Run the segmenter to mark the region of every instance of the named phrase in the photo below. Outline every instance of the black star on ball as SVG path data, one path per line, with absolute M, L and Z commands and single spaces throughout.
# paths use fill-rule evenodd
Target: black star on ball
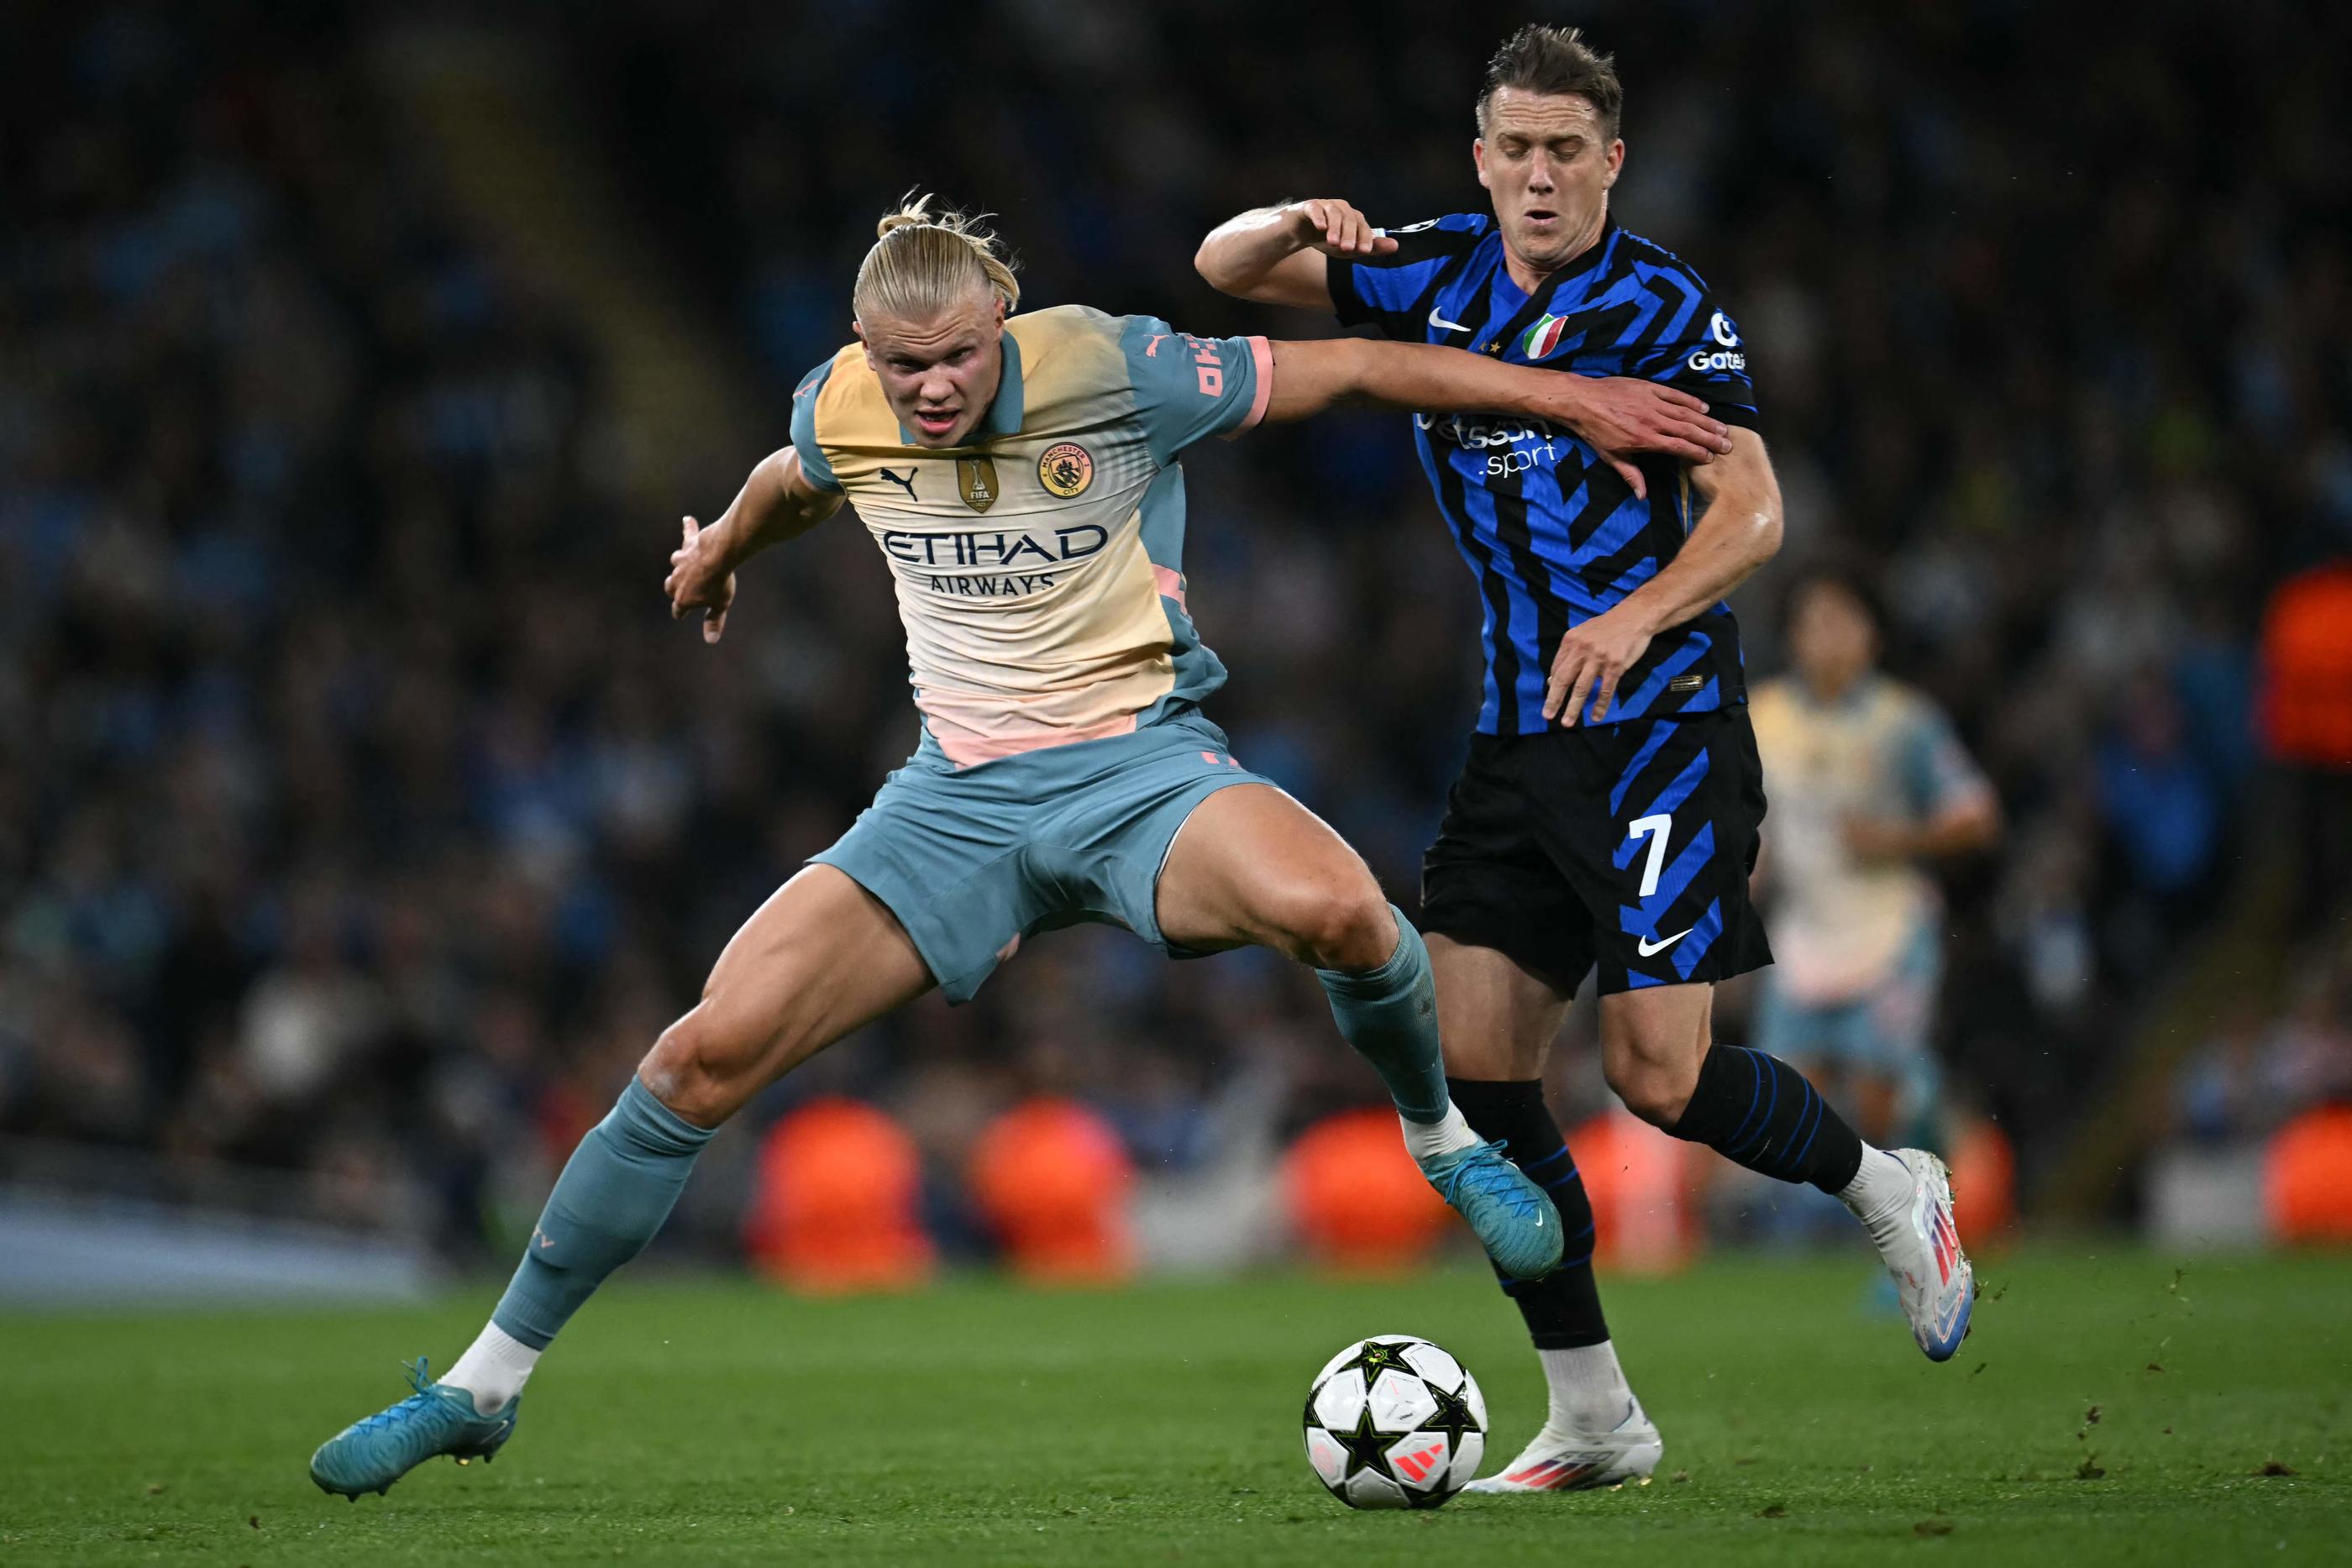
M 1481 1430 L 1465 1395 L 1447 1392 L 1424 1381 L 1424 1385 L 1438 1406 L 1435 1414 L 1423 1422 L 1418 1430 L 1444 1430 L 1457 1450 L 1465 1433 Z
M 1375 1428 L 1368 1403 L 1360 1412 L 1359 1419 L 1353 1429 L 1327 1428 L 1332 1437 L 1348 1450 L 1349 1461 L 1341 1481 L 1362 1470 L 1370 1469 L 1393 1481 L 1396 1478 L 1388 1462 L 1384 1449 L 1395 1440 L 1395 1434 L 1383 1433 Z
M 1412 1370 L 1402 1354 L 1403 1347 L 1378 1341 L 1367 1341 L 1356 1357 L 1346 1364 L 1343 1369 L 1362 1369 L 1368 1390 L 1382 1371 L 1390 1369 Z

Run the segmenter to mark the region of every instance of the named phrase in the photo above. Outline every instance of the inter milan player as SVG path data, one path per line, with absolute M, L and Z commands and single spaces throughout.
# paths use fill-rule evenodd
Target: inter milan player
M 1778 549 L 1781 507 L 1737 324 L 1691 267 L 1612 221 L 1607 195 L 1622 168 L 1622 90 L 1612 64 L 1572 31 L 1529 25 L 1496 52 L 1476 99 L 1473 164 L 1494 208 L 1381 232 L 1344 200 L 1297 202 L 1242 214 L 1208 235 L 1195 262 L 1213 287 L 1250 299 L 1331 311 L 1391 337 L 1585 376 L 1641 377 L 1696 394 L 1730 431 L 1726 455 L 1702 467 L 1654 457 L 1617 465 L 1571 431 L 1507 414 L 1417 413 L 1413 439 L 1485 607 L 1486 688 L 1470 754 L 1424 867 L 1423 910 L 1454 1103 L 1552 1193 L 1571 1235 L 1567 1265 L 1542 1281 L 1505 1281 L 1527 1320 L 1550 1385 L 1548 1423 L 1526 1452 L 1476 1490 L 1519 1492 L 1611 1485 L 1654 1469 L 1662 1448 L 1612 1349 L 1590 1266 L 1592 1211 L 1540 1086 L 1545 1059 L 1580 982 L 1597 967 L 1604 1073 L 1635 1114 L 1765 1175 L 1835 1193 L 1864 1224 L 1898 1287 L 1916 1343 L 1934 1360 L 1948 1359 L 1967 1331 L 1974 1284 L 1953 1224 L 1946 1171 L 1932 1154 L 1870 1148 L 1802 1075 L 1771 1055 L 1713 1042 L 1712 985 L 1770 962 L 1763 927 L 1747 895 L 1765 804 L 1736 624 L 1723 597 Z
M 331 1437 L 310 1464 L 320 1488 L 356 1499 L 435 1455 L 490 1458 L 509 1437 L 535 1361 L 589 1296 L 659 1229 L 711 1134 L 768 1083 L 848 1033 L 934 988 L 961 1002 L 1031 934 L 1087 920 L 1120 924 L 1175 956 L 1259 943 L 1316 967 L 1341 1032 L 1385 1081 L 1419 1166 L 1510 1276 L 1540 1277 L 1563 1256 L 1559 1213 L 1496 1142 L 1479 1142 L 1447 1097 L 1425 947 L 1353 852 L 1304 807 L 1238 762 L 1199 707 L 1225 674 L 1193 627 L 1181 561 L 1187 518 L 1180 458 L 1192 444 L 1360 399 L 1401 409 L 1496 407 L 1582 426 L 1598 401 L 1595 439 L 1708 457 L 1694 398 L 1642 383 L 1579 382 L 1419 345 L 1192 338 L 1157 320 L 1066 306 L 1018 316 L 1015 275 L 985 235 L 919 202 L 884 218 L 852 292 L 857 340 L 808 376 L 795 395 L 791 444 L 761 463 L 725 515 L 708 529 L 687 518 L 666 592 L 716 643 L 732 609 L 736 569 L 854 503 L 894 574 L 922 740 L 850 830 L 754 913 L 720 956 L 698 1004 L 656 1040 L 617 1103 L 566 1163 L 509 1286 L 477 1341 L 437 1384 L 416 1364 L 414 1395 Z

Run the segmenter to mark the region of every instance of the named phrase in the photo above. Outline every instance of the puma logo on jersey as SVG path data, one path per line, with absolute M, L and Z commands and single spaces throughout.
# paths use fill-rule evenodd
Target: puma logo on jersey
M 904 478 L 887 467 L 877 469 L 878 477 L 902 487 L 910 502 L 915 498 L 914 482 L 918 472 L 910 467 Z

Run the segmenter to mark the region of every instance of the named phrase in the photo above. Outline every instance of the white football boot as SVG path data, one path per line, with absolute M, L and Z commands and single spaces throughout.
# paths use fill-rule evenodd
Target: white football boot
M 1471 1482 L 1465 1490 L 1475 1493 L 1507 1494 L 1603 1489 L 1633 1481 L 1646 1484 L 1663 1455 L 1662 1437 L 1635 1398 L 1630 1400 L 1627 1416 L 1612 1431 L 1598 1436 L 1570 1432 L 1548 1424 L 1511 1463 L 1496 1475 Z
M 1884 1261 L 1894 1281 L 1916 1342 L 1931 1361 L 1945 1362 L 1956 1353 L 1969 1330 L 1975 1292 L 1973 1270 L 1960 1244 L 1946 1166 L 1937 1155 L 1916 1148 L 1888 1152 L 1909 1171 L 1912 1180 L 1911 1198 L 1891 1223 L 1870 1227 Z

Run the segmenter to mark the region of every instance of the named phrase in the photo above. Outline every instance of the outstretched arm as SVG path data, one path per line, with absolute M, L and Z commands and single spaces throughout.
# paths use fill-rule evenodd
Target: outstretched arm
M 1918 822 L 1861 817 L 1847 819 L 1842 832 L 1849 852 L 1866 861 L 1940 861 L 1960 858 L 1990 847 L 2001 837 L 2002 819 L 1998 798 L 1988 789 L 1967 793 Z
M 697 609 L 705 612 L 704 641 L 718 643 L 735 592 L 735 569 L 761 550 L 808 530 L 833 515 L 842 504 L 842 494 L 814 485 L 803 471 L 797 452 L 787 445 L 757 464 L 739 494 L 716 523 L 703 528 L 691 515 L 682 519 L 683 543 L 671 556 L 671 572 L 663 585 L 676 620 Z
M 1196 271 L 1223 293 L 1259 302 L 1328 311 L 1333 308 L 1325 256 L 1349 257 L 1390 255 L 1398 249 L 1397 240 L 1378 234 L 1362 213 L 1344 200 L 1326 197 L 1244 211 L 1207 235 L 1195 256 Z
M 1679 552 L 1653 578 L 1609 610 L 1569 630 L 1555 656 L 1546 691 L 1543 716 L 1572 727 L 1580 720 L 1589 695 L 1597 719 L 1605 716 L 1621 677 L 1640 659 L 1656 632 L 1686 622 L 1720 601 L 1778 551 L 1782 536 L 1782 497 L 1762 440 L 1752 429 L 1735 430 L 1730 454 L 1717 465 L 1689 470 L 1689 483 L 1705 507 Z
M 1640 497 L 1647 495 L 1644 482 L 1630 454 L 1655 453 L 1700 465 L 1732 449 L 1729 429 L 1707 415 L 1702 399 L 1659 383 L 1623 378 L 1595 378 L 1520 365 L 1508 365 L 1451 347 L 1339 339 L 1272 342 L 1273 379 L 1263 418 L 1268 422 L 1300 421 L 1336 405 L 1353 402 L 1428 413 L 1487 413 L 1517 415 L 1570 429 L 1593 445 Z

